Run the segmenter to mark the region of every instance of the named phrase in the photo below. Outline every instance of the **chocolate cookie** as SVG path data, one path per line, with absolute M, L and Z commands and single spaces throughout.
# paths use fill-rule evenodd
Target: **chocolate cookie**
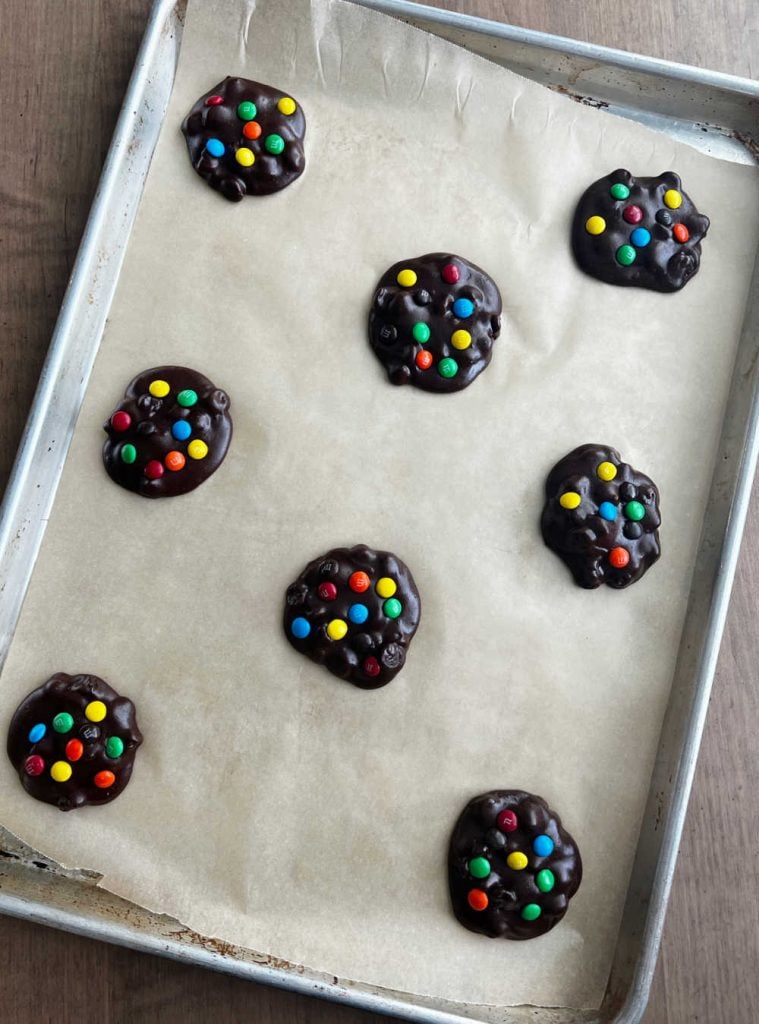
M 116 798 L 129 782 L 137 749 L 143 740 L 137 725 L 134 705 L 97 676 L 58 673 L 26 697 L 16 710 L 10 724 L 7 745 L 8 755 L 26 791 L 38 800 L 55 805 L 65 811 L 88 804 L 104 804 Z
M 241 78 L 228 77 L 195 103 L 182 125 L 192 164 L 199 175 L 231 201 L 239 201 L 246 195 L 266 195 L 285 188 L 301 175 L 305 167 L 304 139 L 306 124 L 302 108 L 292 97 L 270 86 Z
M 393 384 L 412 384 L 428 391 L 449 392 L 464 389 L 487 367 L 491 359 L 493 343 L 500 333 L 502 302 L 497 286 L 487 273 L 461 257 L 448 253 L 432 253 L 417 258 L 398 262 L 382 275 L 375 292 L 369 319 L 370 343 Z
M 700 268 L 701 244 L 709 226 L 709 218 L 699 213 L 687 194 L 682 191 L 680 177 L 671 171 L 655 177 L 636 179 L 628 170 L 620 169 L 590 185 L 579 201 L 572 225 L 572 248 L 579 267 L 590 275 L 611 284 L 639 286 L 664 292 L 679 291 Z
M 541 524 L 544 542 L 564 560 L 579 585 L 592 590 L 604 583 L 618 589 L 637 581 L 660 556 L 658 529 L 660 525 L 659 492 L 650 478 L 623 462 L 616 449 L 596 444 L 587 444 L 572 451 L 553 467 L 546 481 L 546 498 Z
M 519 790 L 495 790 L 477 797 L 468 803 L 455 825 L 449 849 L 449 886 L 454 913 L 461 924 L 471 930 L 488 936 L 519 940 L 537 937 L 551 930 L 565 915 L 570 899 L 578 890 L 582 877 L 582 862 L 576 843 L 562 826 L 560 818 L 540 797 Z
M 294 648 L 338 676 L 364 689 L 378 688 L 390 682 L 404 666 L 407 649 L 418 627 L 420 616 L 420 598 L 412 576 L 406 565 L 393 554 L 360 546 L 333 549 L 308 564 L 298 578 L 287 589 L 284 616 L 285 634 Z
M 192 490 L 213 474 L 225 457 L 232 434 L 229 396 L 196 370 L 175 366 L 161 366 L 144 372 L 133 379 L 126 389 L 125 398 L 103 427 L 109 436 L 103 448 L 103 459 L 107 472 L 114 481 L 129 490 L 150 498 L 180 495 Z

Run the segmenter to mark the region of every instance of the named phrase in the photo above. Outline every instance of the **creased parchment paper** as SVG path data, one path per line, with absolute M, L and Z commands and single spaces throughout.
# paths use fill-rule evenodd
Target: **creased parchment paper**
M 66 814 L 28 799 L 3 758 L 0 821 L 32 845 L 64 863 L 102 871 L 106 888 L 204 932 L 350 979 L 466 1002 L 597 1006 L 604 990 L 674 663 L 756 241 L 759 198 L 755 171 L 712 160 L 659 134 L 570 102 L 446 43 L 338 0 L 190 3 L 177 80 L 111 314 L 2 684 L 2 726 L 24 694 L 56 670 L 95 672 L 135 700 L 145 740 L 128 790 L 109 806 Z M 585 878 L 562 925 L 535 942 L 494 941 L 467 932 L 449 912 L 445 866 L 450 828 L 468 798 L 491 787 L 523 787 L 546 797 L 579 841 Z M 374 284 L 391 262 L 435 250 L 456 251 L 490 271 L 502 290 L 506 317 L 490 368 L 463 393 L 447 396 L 390 386 L 367 343 L 366 320 Z M 402 675 L 384 690 L 362 693 L 293 652 L 281 632 L 283 589 L 307 561 L 332 546 L 360 542 L 395 551 L 410 565 L 422 596 L 422 622 Z M 625 592 L 582 592 L 541 540 L 538 527 L 545 473 L 569 448 L 592 440 L 611 444 L 661 486 L 664 556 L 642 581 Z M 102 426 L 134 373 L 171 361 L 195 367 L 231 393 L 235 436 L 217 475 L 189 496 L 152 502 L 115 487 L 101 467 Z M 621 165 L 642 176 L 673 168 L 711 224 L 699 275 L 678 295 L 611 287 L 580 274 L 569 256 L 569 225 L 575 201 L 589 182 Z M 192 171 L 178 125 L 195 99 L 229 72 L 268 82 L 291 92 L 306 109 L 308 167 L 300 181 L 274 197 L 229 204 Z

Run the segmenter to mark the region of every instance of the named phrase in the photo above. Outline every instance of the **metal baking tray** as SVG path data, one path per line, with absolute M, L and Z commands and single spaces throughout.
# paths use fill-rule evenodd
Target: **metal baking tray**
M 581 1022 L 631 1024 L 643 1015 L 653 973 L 747 509 L 759 443 L 759 270 L 755 269 L 707 510 L 685 626 L 609 982 L 601 1009 L 462 1007 L 358 984 L 196 934 L 168 917 L 153 914 L 100 890 L 92 873 L 61 869 L 0 829 L 0 912 L 278 986 L 417 1021 L 570 1024 Z M 0 514 L 0 666 L 5 659 L 44 532 L 75 423 L 104 328 L 130 232 L 171 91 L 181 42 L 186 0 L 155 0 L 98 188 Z M 759 83 L 753 82 L 395 0 L 355 0 L 445 38 L 577 100 L 654 127 L 713 155 L 743 163 L 756 163 L 759 155 Z

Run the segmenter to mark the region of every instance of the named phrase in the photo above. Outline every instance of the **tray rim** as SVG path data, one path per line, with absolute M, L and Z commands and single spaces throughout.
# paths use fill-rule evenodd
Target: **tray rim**
M 759 451 L 759 388 L 756 379 L 743 435 L 735 486 L 711 595 L 702 646 L 696 664 L 694 691 L 685 729 L 637 960 L 626 997 L 612 1024 L 634 1024 L 645 1012 L 657 959 L 674 871 L 729 602 Z M 146 81 L 145 69 L 171 15 L 181 23 L 187 0 L 154 0 L 107 155 L 0 510 L 0 558 L 4 561 L 20 519 L 24 485 L 34 463 L 65 356 L 68 337 L 88 281 L 86 271 L 106 219 L 109 198 L 125 159 Z M 325 984 L 314 977 L 296 975 L 279 968 L 238 959 L 172 939 L 99 920 L 82 910 L 63 911 L 41 901 L 18 897 L 0 887 L 0 912 L 110 942 L 231 973 L 252 980 L 430 1024 L 456 1024 L 473 1018 L 405 1002 L 400 996 Z M 759 82 L 720 72 L 703 69 L 402 0 L 350 0 L 380 13 L 420 22 L 432 32 L 435 25 L 496 38 L 639 73 L 720 89 L 745 101 L 759 100 Z M 48 508 L 52 506 L 65 456 L 51 486 Z M 25 594 L 42 538 L 40 534 L 23 588 Z M 81 404 L 89 371 L 79 383 L 77 410 Z

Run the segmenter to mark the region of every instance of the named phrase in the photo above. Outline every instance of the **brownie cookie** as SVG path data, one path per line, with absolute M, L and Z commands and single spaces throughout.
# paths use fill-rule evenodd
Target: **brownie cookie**
M 611 284 L 639 286 L 663 292 L 679 291 L 700 268 L 701 244 L 709 226 L 709 218 L 699 213 L 687 194 L 682 191 L 680 177 L 671 171 L 655 177 L 636 179 L 628 170 L 620 169 L 590 185 L 579 201 L 572 225 L 572 248 L 579 267 L 589 275 Z
M 588 589 L 594 589 L 605 583 L 617 590 L 637 581 L 660 556 L 658 529 L 660 525 L 659 492 L 650 478 L 623 462 L 615 449 L 597 444 L 587 444 L 572 451 L 553 467 L 546 481 L 546 498 L 541 524 L 544 543 L 564 560 L 579 585 Z
M 116 692 L 98 676 L 57 673 L 40 687 L 28 695 L 16 710 L 10 724 L 7 745 L 8 755 L 26 791 L 38 800 L 55 805 L 65 811 L 88 804 L 104 804 L 116 798 L 129 782 L 137 749 L 142 741 L 132 702 Z
M 500 333 L 502 302 L 497 286 L 487 273 L 461 257 L 447 253 L 433 253 L 394 264 L 381 278 L 375 292 L 369 318 L 370 343 L 393 384 L 412 384 L 423 389 L 436 392 L 452 392 L 464 389 L 487 367 L 491 359 L 493 343 Z
M 565 915 L 570 899 L 578 890 L 582 877 L 582 864 L 578 847 L 569 833 L 563 829 L 559 816 L 539 797 L 519 790 L 493 790 L 468 802 L 454 827 L 449 848 L 449 885 L 454 914 L 462 925 L 471 930 L 489 936 L 518 940 L 534 938 L 551 930 Z
M 305 167 L 304 139 L 306 124 L 302 108 L 291 96 L 267 85 L 241 78 L 228 77 L 195 103 L 182 125 L 192 164 L 199 175 L 231 201 L 238 202 L 246 195 L 266 195 L 285 188 L 301 175 Z
M 229 396 L 196 370 L 175 366 L 161 366 L 144 372 L 133 379 L 126 389 L 125 398 L 103 427 L 109 436 L 103 448 L 103 459 L 107 472 L 115 482 L 129 490 L 147 497 L 177 496 L 192 490 L 213 474 L 225 457 L 232 434 Z
M 284 632 L 294 648 L 338 676 L 365 690 L 377 688 L 389 683 L 404 666 L 407 649 L 418 627 L 420 616 L 420 598 L 412 576 L 406 565 L 393 554 L 360 546 L 333 549 L 308 564 L 296 581 L 288 587 L 284 612 Z

